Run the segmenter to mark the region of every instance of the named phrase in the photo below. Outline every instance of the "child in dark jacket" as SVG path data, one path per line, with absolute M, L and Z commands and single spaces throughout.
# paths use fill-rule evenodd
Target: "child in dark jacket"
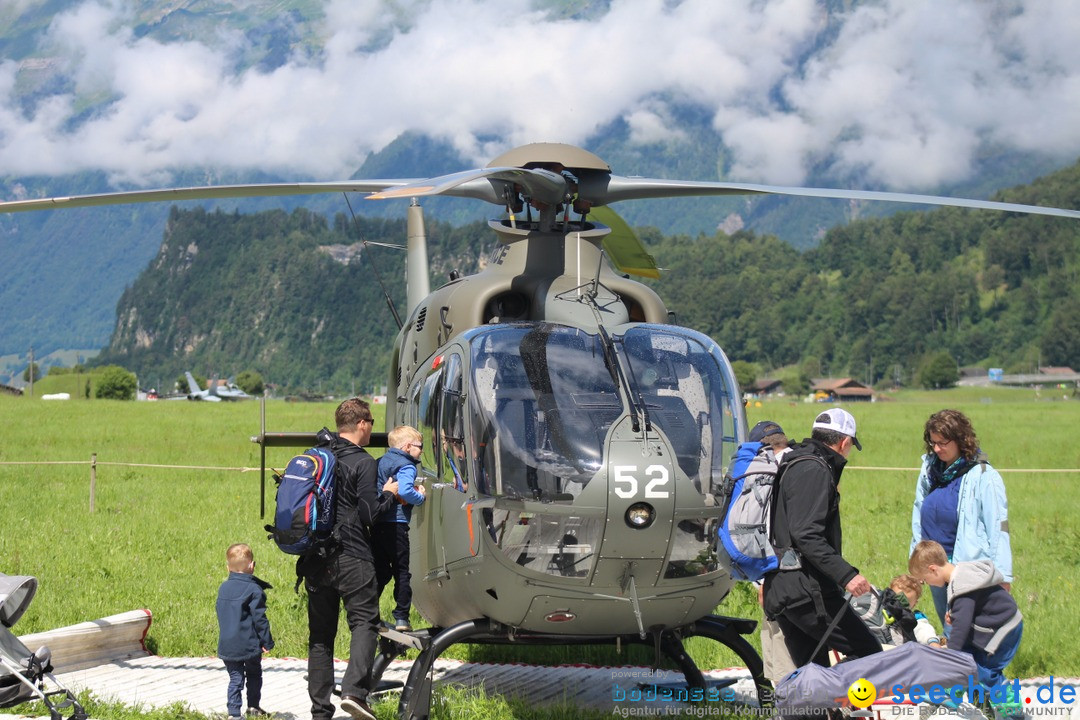
M 411 574 L 409 568 L 409 523 L 413 506 L 422 504 L 426 498 L 424 486 L 417 483 L 417 467 L 423 447 L 422 434 L 411 426 L 402 425 L 391 430 L 387 437 L 389 448 L 378 462 L 378 487 L 380 491 L 388 480 L 395 479 L 398 485 L 397 495 L 399 503 L 379 516 L 373 527 L 374 553 L 379 596 L 390 581 L 394 580 L 395 607 L 393 614 L 395 630 L 406 632 L 413 631 L 410 621 L 411 593 Z
M 260 708 L 262 681 L 261 654 L 275 647 L 266 613 L 266 590 L 272 586 L 253 575 L 255 564 L 250 546 L 242 543 L 230 545 L 226 553 L 229 575 L 219 588 L 216 606 L 219 628 L 218 656 L 223 660 L 229 675 L 227 706 L 229 720 L 242 720 L 242 693 L 246 678 L 247 688 L 247 716 L 258 716 L 268 714 Z
M 994 686 L 1004 687 L 1005 682 L 1004 669 L 1018 651 L 1023 629 L 1022 616 L 1013 597 L 1001 584 L 1005 579 L 991 561 L 981 560 L 954 564 L 949 561 L 944 549 L 938 542 L 923 540 L 916 545 L 909 561 L 909 573 L 931 585 L 947 588 L 948 613 L 951 618 L 952 630 L 948 638 L 947 648 L 970 653 L 976 663 L 979 679 L 987 695 Z M 1011 707 L 1001 714 L 1016 715 Z

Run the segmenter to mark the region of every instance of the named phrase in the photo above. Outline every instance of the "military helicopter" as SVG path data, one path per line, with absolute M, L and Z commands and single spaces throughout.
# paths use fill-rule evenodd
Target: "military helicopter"
M 740 390 L 725 352 L 707 335 L 676 325 L 660 296 L 628 275 L 655 275 L 656 265 L 629 234 L 610 229 L 621 224 L 605 207 L 622 200 L 684 196 L 774 193 L 814 197 L 896 201 L 1043 214 L 1080 219 L 1074 210 L 907 194 L 620 177 L 595 154 L 569 145 L 542 142 L 513 149 L 479 169 L 433 178 L 168 189 L 0 203 L 1 212 L 118 203 L 355 191 L 376 199 L 408 198 L 408 314 L 394 343 L 385 426 L 412 424 L 424 434 L 422 469 L 430 481 L 427 502 L 415 509 L 412 543 L 413 603 L 432 628 L 412 635 L 386 632 L 375 667 L 376 677 L 409 646 L 420 649 L 401 694 L 400 717 L 413 720 L 429 716 L 432 665 L 454 643 L 579 644 L 645 644 L 675 664 L 691 687 L 705 689 L 708 681 L 685 648 L 684 640 L 698 635 L 730 647 L 752 674 L 759 702 L 767 701 L 772 687 L 763 675 L 761 659 L 746 638 L 757 622 L 713 614 L 734 583 L 714 532 L 721 515 L 720 486 L 729 459 L 747 432 Z M 483 271 L 430 290 L 422 212 L 416 197 L 445 195 L 483 200 L 505 209 L 504 217 L 489 221 L 497 242 Z M 266 432 L 265 417 L 256 442 L 266 447 L 310 445 L 312 434 Z

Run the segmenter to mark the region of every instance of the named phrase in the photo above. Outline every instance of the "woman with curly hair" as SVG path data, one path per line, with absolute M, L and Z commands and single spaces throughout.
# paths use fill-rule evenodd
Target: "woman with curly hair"
M 990 560 L 1004 576 L 1003 586 L 1008 590 L 1013 579 L 1006 492 L 1001 476 L 989 463 L 979 444 L 970 420 L 960 411 L 946 409 L 931 415 L 924 428 L 924 441 L 926 450 L 916 488 L 912 517 L 912 536 L 910 552 L 920 540 L 933 540 L 943 545 L 951 563 Z M 947 587 L 930 587 L 935 607 L 947 638 L 952 627 L 946 624 Z

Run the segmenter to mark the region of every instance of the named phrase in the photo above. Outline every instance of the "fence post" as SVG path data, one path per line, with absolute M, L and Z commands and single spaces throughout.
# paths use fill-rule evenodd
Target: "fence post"
M 89 510 L 90 514 L 95 512 L 96 475 L 96 453 L 92 453 L 90 465 L 90 487 Z

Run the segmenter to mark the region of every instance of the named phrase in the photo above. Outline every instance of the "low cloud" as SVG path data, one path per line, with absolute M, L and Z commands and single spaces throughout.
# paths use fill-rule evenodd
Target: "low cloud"
M 0 165 L 8 176 L 62 174 L 85 169 L 103 169 L 119 182 L 158 183 L 170 169 L 199 166 L 334 179 L 350 176 L 368 155 L 410 130 L 445 139 L 477 165 L 513 145 L 540 140 L 583 144 L 597 128 L 620 118 L 631 128 L 631 142 L 654 142 L 672 131 L 670 102 L 704 107 L 730 152 L 729 179 L 785 184 L 801 184 L 812 167 L 897 190 L 922 189 L 967 178 L 981 149 L 990 146 L 1071 159 L 1080 153 L 1080 18 L 1070 0 L 1030 0 L 990 3 L 980 0 L 885 0 L 860 6 L 831 25 L 814 0 L 612 0 L 604 16 L 587 19 L 554 19 L 525 0 L 332 0 L 325 6 L 322 53 L 296 56 L 272 71 L 235 70 L 235 56 L 247 40 L 225 32 L 212 43 L 162 42 L 137 34 L 124 5 L 92 0 L 54 18 L 43 51 L 69 81 L 25 110 L 16 97 L 19 63 L 0 61 Z M 83 117 L 89 99 L 110 101 L 93 117 Z

